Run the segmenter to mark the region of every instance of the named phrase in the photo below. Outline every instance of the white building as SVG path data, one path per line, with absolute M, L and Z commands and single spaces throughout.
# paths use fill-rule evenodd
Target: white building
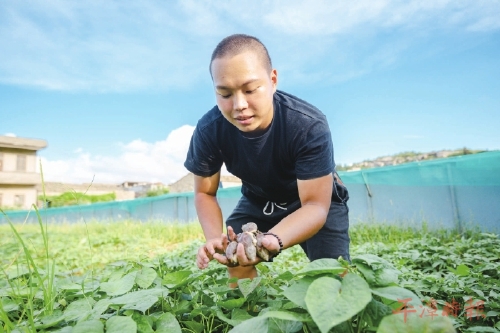
M 37 151 L 46 147 L 48 143 L 44 140 L 23 138 L 4 136 L 0 136 L 0 208 L 6 208 L 29 209 L 33 204 L 37 205 L 37 191 L 36 186 L 41 183 L 41 176 L 37 171 Z

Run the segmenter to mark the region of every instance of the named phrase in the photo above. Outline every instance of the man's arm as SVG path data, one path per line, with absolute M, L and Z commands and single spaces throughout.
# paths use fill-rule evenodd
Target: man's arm
M 194 195 L 195 205 L 199 221 L 202 227 L 206 241 L 206 243 L 199 248 L 197 256 L 197 266 L 201 269 L 206 268 L 216 252 L 222 252 L 227 244 L 227 239 L 222 237 L 223 231 L 223 220 L 221 210 L 216 198 L 216 195 L 220 179 L 220 172 L 208 177 L 194 176 Z
M 220 237 L 223 231 L 223 220 L 220 207 L 216 199 L 216 195 L 220 180 L 220 170 L 219 172 L 209 177 L 203 177 L 194 175 L 194 196 L 196 211 L 206 239 L 207 240 Z
M 298 191 L 302 206 L 297 210 L 285 218 L 278 224 L 270 230 L 281 238 L 284 248 L 287 248 L 305 241 L 313 236 L 323 227 L 330 209 L 333 185 L 333 175 L 331 174 L 310 180 L 298 180 Z

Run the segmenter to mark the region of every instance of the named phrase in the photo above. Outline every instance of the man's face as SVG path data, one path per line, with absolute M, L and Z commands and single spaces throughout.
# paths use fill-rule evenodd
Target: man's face
M 277 74 L 276 70 L 268 71 L 259 57 L 255 52 L 247 51 L 237 55 L 214 59 L 211 66 L 213 82 L 215 91 L 218 108 L 226 119 L 240 130 L 244 132 L 253 132 L 257 133 L 264 130 L 271 124 L 273 117 L 273 95 L 276 90 L 277 82 Z

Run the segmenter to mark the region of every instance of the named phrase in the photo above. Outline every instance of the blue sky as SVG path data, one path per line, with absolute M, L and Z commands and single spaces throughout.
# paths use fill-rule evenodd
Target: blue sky
M 46 181 L 120 183 L 127 180 L 173 182 L 187 173 L 183 165 L 190 137 L 198 119 L 216 103 L 207 66 L 212 50 L 221 39 L 232 33 L 245 33 L 257 36 L 266 44 L 278 73 L 279 87 L 316 105 L 326 114 L 332 131 L 336 163 L 347 164 L 405 151 L 430 151 L 461 148 L 500 150 L 500 1 L 454 0 L 417 1 L 363 0 L 354 2 L 340 1 L 243 1 L 233 2 L 211 1 L 20 1 L 6 0 L 0 2 L 0 135 L 46 139 L 49 147 L 39 152 Z

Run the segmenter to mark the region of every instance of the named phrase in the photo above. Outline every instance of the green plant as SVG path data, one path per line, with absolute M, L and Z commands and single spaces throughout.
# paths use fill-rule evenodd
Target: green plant
M 498 297 L 499 291 L 500 243 L 497 235 L 469 231 L 462 233 L 449 230 L 427 230 L 372 224 L 359 224 L 351 227 L 352 264 L 341 260 L 324 259 L 309 263 L 300 246 L 287 249 L 272 263 L 258 264 L 259 277 L 253 280 L 239 280 L 237 288 L 230 288 L 225 267 L 213 262 L 202 272 L 195 267 L 194 258 L 204 236 L 198 223 L 166 223 L 162 221 L 91 221 L 85 226 L 81 224 L 0 225 L 1 258 L 0 299 L 0 332 L 100 332 L 117 330 L 121 332 L 248 332 L 248 326 L 254 332 L 408 332 L 433 332 L 429 327 L 443 325 L 441 332 L 450 331 L 450 322 L 458 332 L 497 332 L 500 327 Z M 455 313 L 449 312 L 454 298 L 462 308 Z M 482 308 L 464 309 L 468 303 L 474 304 L 483 300 Z M 90 251 L 94 260 L 96 265 L 88 265 Z
M 5 305 L 3 298 L 0 310 L 0 317 L 4 319 L 5 324 L 7 325 L 6 329 L 9 331 L 15 327 L 5 311 L 5 307 L 11 305 L 13 300 L 20 300 L 26 305 L 23 311 L 26 315 L 27 319 L 26 327 L 32 331 L 36 328 L 35 319 L 37 313 L 41 313 L 46 316 L 51 316 L 54 310 L 55 292 L 54 280 L 55 278 L 55 268 L 54 261 L 49 255 L 49 246 L 47 230 L 43 224 L 36 206 L 33 206 L 37 215 L 41 235 L 43 240 L 44 258 L 44 264 L 41 268 L 36 264 L 31 251 L 10 220 L 7 221 L 10 227 L 21 247 L 25 258 L 16 263 L 16 267 L 17 277 L 23 276 L 23 279 L 7 280 L 11 292 L 9 300 Z M 41 297 L 42 303 L 41 308 L 35 308 L 37 302 Z M 2 270 L 7 277 L 9 276 L 2 267 Z M 42 298 L 38 293 L 41 292 Z M 26 275 L 28 279 L 24 278 Z M 24 265 L 20 264 L 24 262 Z
M 84 193 L 76 192 L 66 192 L 56 196 L 49 196 L 41 195 L 37 198 L 40 200 L 47 203 L 47 207 L 59 207 L 77 205 L 82 205 L 95 203 L 100 202 L 107 202 L 116 200 L 116 195 L 114 192 L 100 195 L 89 195 Z
M 168 188 L 160 188 L 162 189 L 151 190 L 147 191 L 146 194 L 147 197 L 161 196 L 162 195 L 170 193 Z

